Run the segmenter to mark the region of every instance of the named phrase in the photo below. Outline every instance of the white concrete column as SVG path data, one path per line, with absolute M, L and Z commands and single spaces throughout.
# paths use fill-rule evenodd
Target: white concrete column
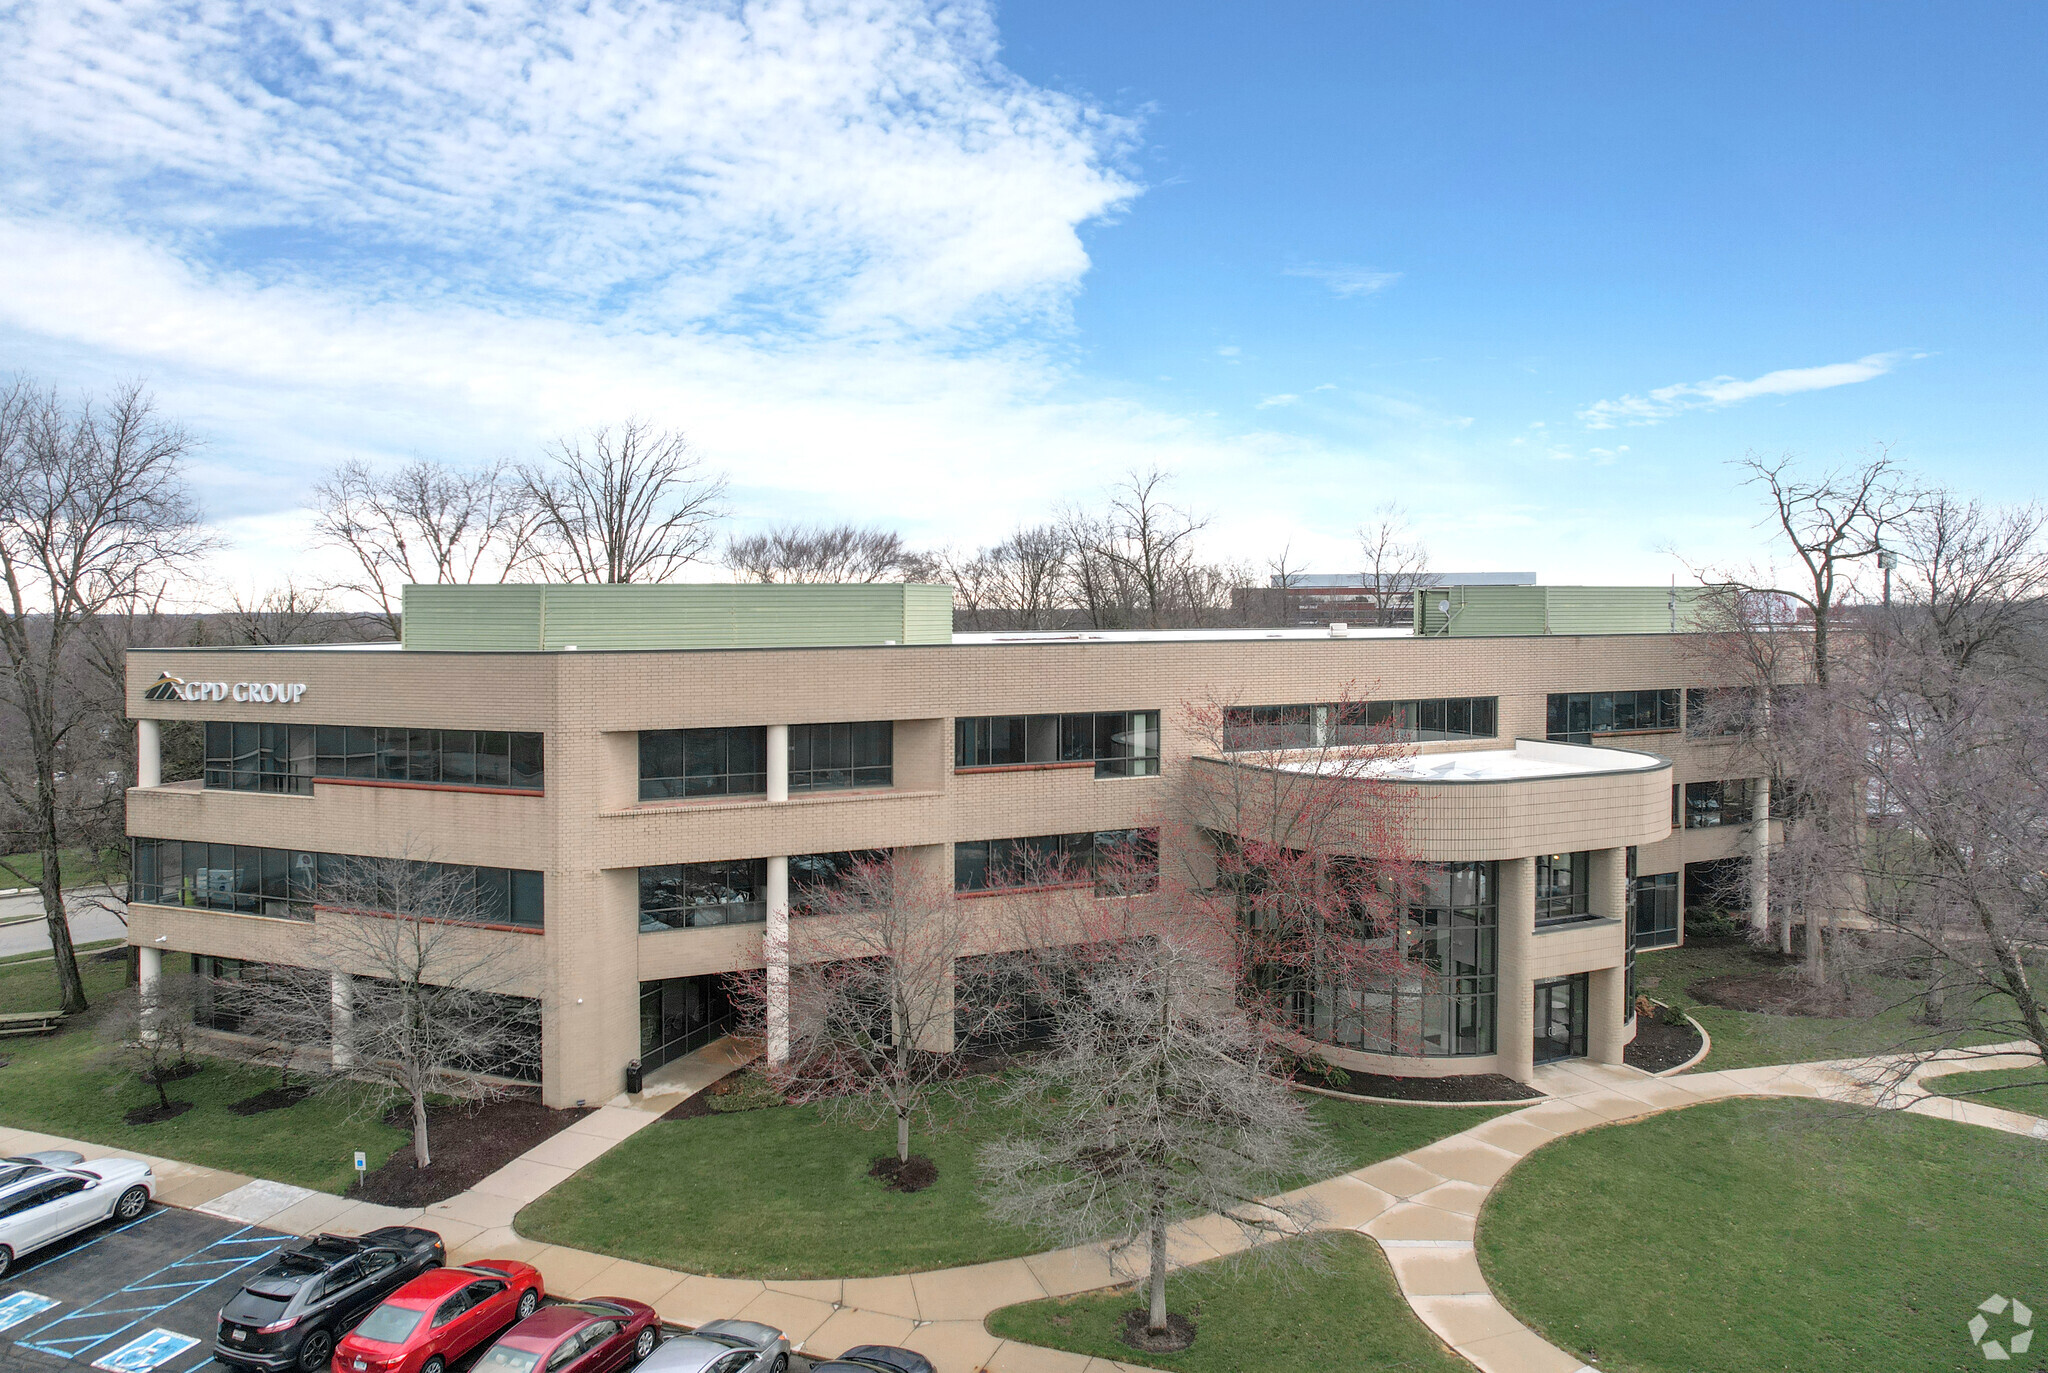
M 154 1039 L 155 999 L 162 985 L 161 978 L 162 959 L 161 950 L 153 945 L 138 946 L 138 986 L 141 1033 L 145 1039 Z
M 346 973 L 337 971 L 330 974 L 330 1035 L 332 1067 L 337 1071 L 345 1071 L 353 1066 L 353 1055 L 349 1042 L 353 1011 L 354 992 L 353 977 Z
M 949 962 L 938 978 L 938 985 L 927 990 L 921 990 L 921 994 L 931 999 L 923 1016 L 925 1022 L 920 1040 L 914 1047 L 925 1052 L 950 1053 L 955 1050 L 955 1023 L 954 1008 L 956 985 L 955 966 Z
M 1771 786 L 1769 776 L 1752 780 L 1752 801 L 1753 809 L 1749 838 L 1750 849 L 1748 874 L 1750 893 L 1749 924 L 1754 934 L 1767 934 L 1770 924 L 1769 893 L 1769 837 Z
M 773 724 L 766 727 L 766 799 L 772 803 L 788 801 L 789 763 L 789 727 L 785 724 Z
M 155 787 L 162 784 L 162 756 L 160 723 L 154 720 L 137 720 L 135 724 L 137 749 L 137 773 L 136 786 L 141 787 Z
M 1534 857 L 1523 857 L 1498 863 L 1497 1014 L 1497 1045 L 1501 1072 L 1517 1082 L 1529 1082 L 1533 1075 L 1533 983 L 1531 959 L 1535 914 Z
M 789 1058 L 789 928 L 788 857 L 774 856 L 766 859 L 766 929 L 764 939 L 767 1057 L 769 1064 L 784 1064 Z M 782 774 L 786 789 L 786 751 Z

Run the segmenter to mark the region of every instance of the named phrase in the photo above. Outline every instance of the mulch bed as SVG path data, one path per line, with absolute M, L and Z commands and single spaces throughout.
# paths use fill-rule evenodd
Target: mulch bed
M 1837 1018 L 1852 1016 L 1867 1008 L 1860 1006 L 1835 983 L 1815 987 L 1801 980 L 1795 973 L 1726 974 L 1693 983 L 1688 989 L 1693 997 L 1708 1004 L 1740 1011 L 1786 1016 Z
M 660 1117 L 660 1121 L 684 1121 L 711 1115 L 713 1111 L 707 1099 L 707 1090 L 701 1090 L 692 1094 Z
M 892 1154 L 875 1158 L 867 1176 L 881 1179 L 890 1190 L 907 1193 L 920 1191 L 936 1182 L 939 1173 L 932 1160 L 920 1154 L 912 1154 L 907 1161 L 900 1161 Z
M 140 1126 L 158 1123 L 178 1117 L 193 1108 L 194 1103 L 182 1101 L 172 1101 L 167 1109 L 158 1102 L 131 1109 L 124 1113 L 124 1121 L 131 1126 Z
M 400 1207 L 423 1207 L 456 1195 L 589 1113 L 589 1108 L 554 1110 L 532 1099 L 515 1097 L 478 1104 L 429 1107 L 428 1120 L 432 1165 L 426 1169 L 415 1168 L 409 1139 L 380 1167 L 366 1174 L 361 1185 L 348 1191 L 349 1198 Z M 385 1115 L 386 1122 L 410 1134 L 412 1123 L 410 1105 L 400 1104 Z
M 1655 1073 L 1678 1067 L 1691 1059 L 1705 1044 L 1701 1034 L 1690 1022 L 1675 1026 L 1666 1023 L 1656 1014 L 1638 1015 L 1636 1038 L 1625 1047 L 1624 1060 L 1627 1065 L 1646 1072 Z
M 237 1116 L 251 1116 L 289 1107 L 305 1099 L 311 1090 L 303 1086 L 283 1087 L 272 1087 L 230 1104 L 226 1109 Z
M 1346 1070 L 1342 1078 L 1305 1063 L 1294 1073 L 1297 1082 L 1350 1095 L 1420 1102 L 1459 1103 L 1539 1099 L 1545 1095 L 1540 1090 L 1499 1074 L 1467 1074 L 1433 1077 L 1405 1077 Z
M 1144 1352 L 1157 1354 L 1178 1352 L 1187 1349 L 1194 1341 L 1196 1330 L 1195 1322 L 1178 1313 L 1168 1312 L 1167 1329 L 1163 1334 L 1149 1330 L 1149 1311 L 1142 1309 L 1132 1309 L 1123 1314 L 1121 1338 L 1126 1345 Z

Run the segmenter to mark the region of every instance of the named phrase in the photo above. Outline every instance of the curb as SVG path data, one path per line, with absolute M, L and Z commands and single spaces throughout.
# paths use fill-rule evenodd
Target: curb
M 1706 1029 L 1693 1017 L 1688 1014 L 1685 1019 L 1700 1033 L 1702 1044 L 1700 1050 L 1685 1062 L 1668 1069 L 1662 1070 L 1652 1076 L 1669 1077 L 1685 1072 L 1706 1058 L 1712 1048 L 1712 1040 Z

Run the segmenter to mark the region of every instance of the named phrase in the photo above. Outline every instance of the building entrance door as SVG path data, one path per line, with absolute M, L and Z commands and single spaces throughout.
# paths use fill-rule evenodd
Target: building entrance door
M 1538 982 L 1534 990 L 1534 1063 L 1542 1063 L 1586 1056 L 1587 1050 L 1587 1013 L 1589 997 L 1589 974 L 1581 974 Z
M 643 1071 L 651 1071 L 730 1032 L 734 1011 L 725 990 L 723 976 L 713 974 L 640 983 L 640 1059 Z

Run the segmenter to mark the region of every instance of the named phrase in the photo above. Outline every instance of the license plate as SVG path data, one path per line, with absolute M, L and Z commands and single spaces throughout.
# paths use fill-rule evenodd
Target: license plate
M 244 1330 L 236 1329 L 230 1332 L 231 1339 L 238 1341 L 246 1341 L 246 1333 Z
M 360 1373 L 368 1367 L 367 1362 L 361 1358 L 356 1358 L 353 1363 L 353 1367 Z

